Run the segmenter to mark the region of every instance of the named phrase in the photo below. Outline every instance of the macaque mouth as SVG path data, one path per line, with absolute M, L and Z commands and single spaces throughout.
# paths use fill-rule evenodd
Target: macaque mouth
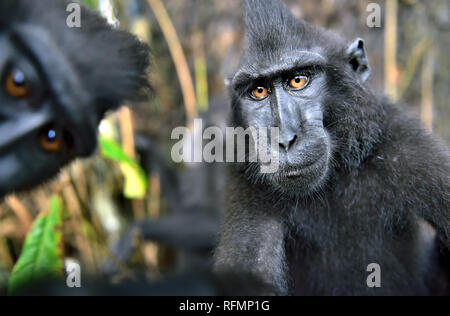
M 291 171 L 287 173 L 286 172 L 286 177 L 289 178 L 296 178 L 301 176 L 304 174 L 299 170 L 294 170 L 296 171 Z
M 296 178 L 307 175 L 308 173 L 312 172 L 321 167 L 324 163 L 325 154 L 312 162 L 310 161 L 304 164 L 295 166 L 293 167 L 289 167 L 287 171 L 282 171 L 282 176 L 288 178 Z

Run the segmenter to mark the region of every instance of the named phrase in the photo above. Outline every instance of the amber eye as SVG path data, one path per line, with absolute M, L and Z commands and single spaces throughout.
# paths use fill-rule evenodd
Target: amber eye
M 17 69 L 12 69 L 6 76 L 4 82 L 4 88 L 7 94 L 15 98 L 22 98 L 26 97 L 29 93 L 29 88 L 25 75 L 21 70 Z
M 50 127 L 48 128 L 44 128 L 41 133 L 40 136 L 40 144 L 43 149 L 47 151 L 59 151 L 61 148 L 62 138 L 60 134 L 56 129 Z
M 256 99 L 261 99 L 265 98 L 268 94 L 268 89 L 264 87 L 258 87 L 251 92 L 252 96 Z
M 293 78 L 292 78 L 289 83 L 290 87 L 294 89 L 299 89 L 305 87 L 308 82 L 308 77 L 304 76 L 297 76 Z

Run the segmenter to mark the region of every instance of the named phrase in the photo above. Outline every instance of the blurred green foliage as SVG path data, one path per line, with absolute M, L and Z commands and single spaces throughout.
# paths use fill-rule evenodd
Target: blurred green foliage
M 119 143 L 114 140 L 103 137 L 100 137 L 99 144 L 100 142 L 101 153 L 104 158 L 107 158 L 120 163 L 122 172 L 125 178 L 124 191 L 124 196 L 131 199 L 142 199 L 146 196 L 147 190 L 147 177 L 144 170 L 142 168 L 135 160 L 127 155 Z
M 83 0 L 83 1 L 86 5 L 92 9 L 96 9 L 98 5 L 98 4 L 97 0 Z
M 32 285 L 34 282 L 49 278 L 60 277 L 63 275 L 63 263 L 61 247 L 62 237 L 61 231 L 62 227 L 61 207 L 62 203 L 59 197 L 53 196 L 50 202 L 50 211 L 45 214 L 41 214 L 36 220 L 31 230 L 26 239 L 21 255 L 10 276 L 8 290 L 9 295 L 14 295 L 19 293 L 28 286 Z

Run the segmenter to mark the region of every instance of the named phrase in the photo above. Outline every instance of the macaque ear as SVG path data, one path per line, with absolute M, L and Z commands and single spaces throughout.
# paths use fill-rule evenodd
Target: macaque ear
M 367 81 L 371 73 L 364 47 L 364 39 L 358 38 L 352 42 L 347 49 L 347 53 L 349 64 L 352 70 L 360 77 L 363 82 Z

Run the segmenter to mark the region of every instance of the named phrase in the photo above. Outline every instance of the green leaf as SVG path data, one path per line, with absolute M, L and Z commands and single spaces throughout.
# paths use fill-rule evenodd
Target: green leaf
M 63 276 L 63 256 L 60 248 L 62 239 L 61 227 L 62 223 L 61 214 L 61 201 L 59 197 L 53 196 L 50 202 L 50 211 L 45 214 L 41 214 L 35 221 L 31 230 L 26 239 L 20 258 L 14 267 L 9 280 L 8 295 L 15 295 L 19 293 L 27 287 L 40 280 L 54 278 Z
M 198 109 L 205 112 L 208 108 L 208 87 L 207 72 L 206 61 L 203 55 L 200 57 L 196 58 L 194 66 L 195 74 L 196 85 L 197 105 Z
M 83 0 L 83 1 L 88 7 L 92 9 L 96 9 L 98 7 L 98 3 L 97 0 Z
M 142 168 L 136 161 L 125 153 L 119 143 L 114 140 L 101 136 L 99 141 L 102 155 L 104 157 L 120 163 L 121 170 L 125 178 L 124 189 L 124 196 L 131 199 L 140 199 L 144 198 L 147 192 L 147 177 L 144 170 Z

